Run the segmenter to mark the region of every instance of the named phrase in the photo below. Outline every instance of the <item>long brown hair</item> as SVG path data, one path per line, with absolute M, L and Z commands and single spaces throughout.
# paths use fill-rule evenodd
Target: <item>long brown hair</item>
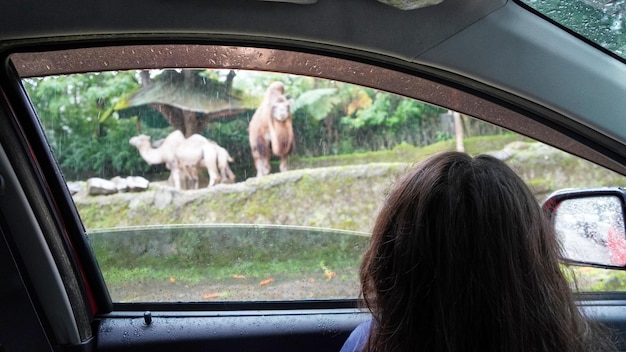
M 387 351 L 587 351 L 609 346 L 608 340 L 600 344 L 591 343 L 592 330 L 575 305 L 572 291 L 559 266 L 560 249 L 550 224 L 534 196 L 521 179 L 504 162 L 486 155 L 473 158 L 464 153 L 446 152 L 431 157 L 413 168 L 397 182 L 390 192 L 374 226 L 370 246 L 361 265 L 362 296 L 373 316 L 373 323 L 366 350 Z

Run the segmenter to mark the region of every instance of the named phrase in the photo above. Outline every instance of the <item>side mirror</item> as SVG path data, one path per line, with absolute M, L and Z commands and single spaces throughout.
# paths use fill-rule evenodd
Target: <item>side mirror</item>
M 626 239 L 625 218 L 626 188 L 598 188 L 596 189 L 574 189 L 557 191 L 549 196 L 543 206 L 548 212 L 555 229 L 563 250 L 564 260 L 570 264 L 593 266 L 605 268 L 619 268 L 626 269 Z

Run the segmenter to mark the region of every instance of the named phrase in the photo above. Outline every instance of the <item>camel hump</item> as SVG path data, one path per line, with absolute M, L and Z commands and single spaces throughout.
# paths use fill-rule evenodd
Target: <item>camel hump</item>
M 284 85 L 282 82 L 278 81 L 273 81 L 268 87 L 267 92 L 274 94 L 284 94 Z
M 179 130 L 175 130 L 169 134 L 162 143 L 172 143 L 176 144 L 181 142 L 185 140 L 184 134 Z

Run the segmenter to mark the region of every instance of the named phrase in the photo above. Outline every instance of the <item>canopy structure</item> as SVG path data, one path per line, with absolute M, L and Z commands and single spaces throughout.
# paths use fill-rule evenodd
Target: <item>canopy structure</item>
M 193 70 L 168 70 L 161 73 L 154 79 L 150 79 L 147 72 L 142 72 L 142 86 L 134 93 L 116 104 L 115 109 L 121 118 L 136 116 L 150 125 L 155 126 L 164 125 L 165 121 L 174 128 L 181 130 L 186 136 L 202 132 L 209 122 L 219 119 L 234 118 L 243 114 L 252 114 L 257 105 L 258 98 L 247 96 L 241 92 L 232 89 L 232 80 L 235 76 L 234 72 L 229 73 L 224 83 L 201 75 L 203 71 Z M 159 115 L 166 120 L 159 119 Z

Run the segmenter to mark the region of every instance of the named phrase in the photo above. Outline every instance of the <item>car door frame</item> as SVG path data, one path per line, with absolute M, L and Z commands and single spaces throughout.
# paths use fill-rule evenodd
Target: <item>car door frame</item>
M 0 252 L 7 269 L 1 273 L 13 283 L 2 291 L 3 297 L 22 297 L 14 301 L 6 299 L 1 308 L 12 315 L 23 309 L 24 319 L 20 322 L 3 320 L 3 328 L 21 327 L 34 333 L 33 346 L 57 350 L 165 350 L 183 346 L 191 350 L 221 349 L 280 350 L 332 350 L 341 345 L 351 330 L 370 315 L 359 307 L 357 301 L 319 302 L 266 302 L 201 304 L 187 303 L 169 305 L 147 304 L 112 304 L 99 270 L 85 239 L 85 232 L 54 158 L 47 146 L 41 127 L 20 83 L 16 56 L 8 57 L 14 52 L 29 53 L 42 47 L 35 46 L 17 46 L 1 53 L 4 64 L 0 77 L 2 93 L 0 101 L 0 142 L 6 155 L 2 162 L 3 192 L 4 199 L 20 199 L 16 202 L 3 204 L 2 212 Z M 398 64 L 396 60 L 377 60 L 334 48 L 304 48 L 295 43 L 299 55 L 322 61 L 329 67 L 349 67 L 346 71 L 333 77 L 407 96 L 419 96 L 430 102 L 513 129 L 550 144 L 565 144 L 571 153 L 596 162 L 624 174 L 623 154 L 607 153 L 610 139 L 590 132 L 584 124 L 569 121 L 530 102 L 512 99 L 510 94 L 474 80 L 456 76 L 432 66 Z M 592 318 L 626 331 L 626 319 L 620 314 L 625 306 L 625 294 L 578 295 Z M 184 45 L 189 39 L 166 37 L 137 42 L 136 37 L 120 37 L 115 40 L 61 41 L 44 48 L 64 50 L 68 47 L 87 49 L 99 46 L 119 49 L 126 45 Z M 331 73 L 292 68 L 291 73 L 327 77 Z M 265 43 L 261 50 L 279 50 L 290 45 L 278 41 L 272 45 Z M 235 37 L 225 42 L 230 46 L 250 44 L 244 39 Z M 437 91 L 416 91 L 416 86 L 425 90 L 424 80 L 436 85 Z M 5 336 L 0 342 L 8 349 L 12 347 L 7 341 L 18 341 Z M 258 63 L 247 65 L 248 69 L 269 69 Z M 215 45 L 212 41 L 194 40 L 194 44 Z M 366 73 L 375 76 L 377 80 L 358 79 Z M 443 100 L 453 92 L 459 98 L 454 101 Z M 532 132 L 538 126 L 546 126 L 539 135 Z M 41 292 L 57 292 L 53 300 Z M 529 117 L 533 126 L 523 127 Z M 39 254 L 31 255 L 34 247 L 39 248 Z M 204 67 L 200 64 L 190 63 L 190 67 Z M 31 242 L 20 244 L 24 236 Z M 62 330 L 56 327 L 64 321 Z M 242 67 L 238 64 L 224 67 Z

